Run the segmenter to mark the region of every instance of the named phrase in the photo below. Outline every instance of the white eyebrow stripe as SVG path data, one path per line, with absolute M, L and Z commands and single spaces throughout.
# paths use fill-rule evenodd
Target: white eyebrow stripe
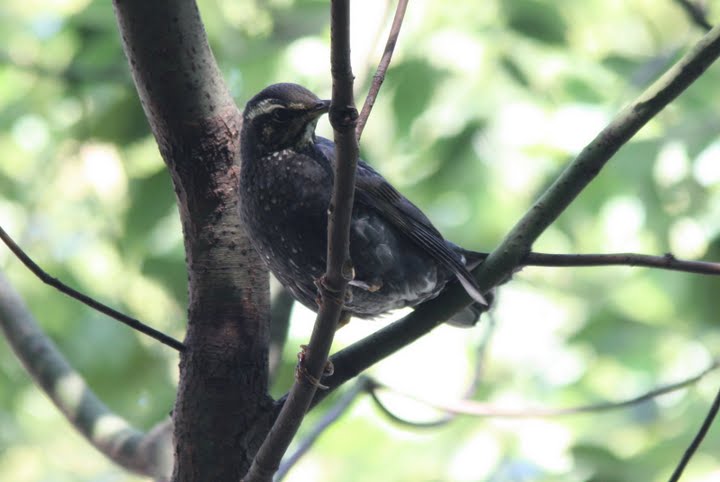
M 274 99 L 265 99 L 256 105 L 250 112 L 246 113 L 245 117 L 249 120 L 254 118 L 260 115 L 269 113 L 279 108 L 283 108 L 284 106 L 280 104 Z
M 296 102 L 285 105 L 281 104 L 275 99 L 265 99 L 256 105 L 250 112 L 246 114 L 246 118 L 250 120 L 260 115 L 267 114 L 277 109 L 282 108 L 299 111 L 305 110 L 308 108 L 306 104 L 300 102 Z

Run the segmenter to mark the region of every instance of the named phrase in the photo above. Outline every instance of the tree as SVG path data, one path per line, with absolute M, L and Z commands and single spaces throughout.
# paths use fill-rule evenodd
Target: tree
M 179 394 L 173 411 L 178 449 L 176 480 L 216 480 L 237 479 L 247 469 L 279 410 L 267 393 L 267 367 L 264 362 L 270 337 L 267 274 L 242 235 L 233 188 L 237 177 L 239 113 L 212 59 L 194 3 L 184 2 L 116 2 L 115 7 L 124 45 L 143 106 L 174 185 L 180 213 L 189 278 L 188 321 L 184 352 L 181 358 Z M 400 60 L 389 76 L 397 136 L 407 142 L 407 152 L 426 149 L 446 162 L 441 169 L 419 162 L 414 170 L 438 173 L 431 184 L 451 185 L 450 195 L 459 188 L 457 178 L 464 179 L 461 192 L 476 190 L 476 176 L 466 175 L 467 166 L 452 163 L 485 151 L 488 146 L 472 147 L 484 129 L 482 119 L 475 116 L 461 122 L 454 115 L 445 123 L 432 95 L 440 85 L 453 85 L 451 69 L 469 65 L 465 52 L 460 57 L 438 56 L 426 59 L 418 55 Z M 525 254 L 537 236 L 547 228 L 622 143 L 674 95 L 717 55 L 717 37 L 711 33 L 693 68 L 677 72 L 671 94 L 650 95 L 623 116 L 600 138 L 609 149 L 585 151 L 574 165 L 592 164 L 591 170 L 565 170 L 565 183 L 550 191 L 494 253 L 478 275 L 487 288 L 501 281 L 512 269 L 526 261 Z M 82 61 L 94 58 L 79 55 L 62 68 L 31 63 L 12 67 L 41 76 L 53 74 L 83 101 L 93 124 L 80 122 L 79 130 L 91 140 L 107 137 L 120 141 L 136 142 L 145 130 L 137 127 L 138 110 L 131 106 L 126 90 L 110 101 L 104 86 L 84 97 Z M 335 356 L 336 374 L 323 382 L 334 388 L 373 362 L 434 328 L 444 316 L 468 301 L 458 292 L 450 292 L 395 324 Z M 122 260 L 134 262 L 136 271 L 170 280 L 170 286 L 178 284 L 177 267 L 168 262 L 167 252 L 148 256 L 147 251 L 154 237 L 146 235 L 168 211 L 170 195 L 158 201 L 153 191 L 167 182 L 164 173 L 147 168 L 132 187 L 138 190 L 125 214 L 124 228 L 133 242 Z M 628 307 L 634 298 L 647 299 L 653 294 L 646 281 L 623 283 L 633 298 L 622 299 L 624 308 L 591 305 L 592 316 L 587 316 L 582 328 L 574 332 L 577 339 L 590 340 L 597 351 L 618 344 L 618 337 L 607 334 L 608 327 L 624 319 L 622 343 L 639 343 L 650 334 L 667 343 L 666 337 L 655 334 L 646 321 L 654 303 L 645 302 L 639 312 Z M 502 8 L 506 25 L 515 36 L 513 44 L 542 53 L 548 62 L 556 46 L 568 45 L 569 24 L 558 20 L 578 14 L 571 9 L 561 12 L 546 2 L 514 2 Z M 111 441 L 104 440 L 106 452 L 112 452 L 121 465 L 157 476 L 167 475 L 167 465 L 159 464 L 158 459 L 140 460 L 132 448 L 160 439 L 160 448 L 166 448 L 168 423 L 163 421 L 151 437 L 127 430 L 113 431 Z M 712 129 L 693 129 L 682 109 L 697 114 L 698 107 L 690 96 L 689 105 L 678 105 L 677 121 L 665 118 L 663 132 L 678 137 L 699 160 L 697 153 L 708 149 L 715 135 Z M 512 49 L 495 54 L 495 61 L 527 96 L 535 94 L 545 83 L 541 72 L 532 76 L 533 62 Z M 557 77 L 567 83 L 558 93 L 576 96 L 588 104 L 600 104 L 613 97 L 596 90 L 602 83 L 592 78 L 595 67 L 580 67 L 578 71 Z M 609 479 L 608 471 L 620 463 L 608 463 L 605 459 L 626 455 L 626 448 L 609 445 L 600 454 L 594 444 L 576 444 L 574 453 L 579 465 L 589 462 L 599 480 Z M 108 7 L 97 3 L 71 19 L 79 25 L 72 30 L 81 49 L 90 49 L 106 38 L 91 14 Z M 674 146 L 659 135 L 630 145 L 618 156 L 636 156 L 651 160 L 660 151 L 659 171 L 672 171 L 673 161 L 662 160 Z M 471 214 L 468 222 L 482 220 L 495 244 L 530 202 L 509 203 L 507 212 L 491 219 L 483 209 Z M 632 203 L 614 199 L 620 207 L 609 205 L 602 177 L 592 182 L 589 201 L 579 209 L 592 213 L 601 207 L 612 215 L 633 221 L 627 212 Z M 643 166 L 632 165 L 604 182 L 623 184 L 617 192 L 636 192 L 638 184 L 645 190 L 656 186 L 647 182 L 649 163 Z M 647 74 L 653 63 L 626 57 L 607 55 L 602 75 L 614 69 L 623 72 Z M 552 235 L 570 238 L 576 247 L 592 246 L 572 220 L 560 218 Z M 37 141 L 42 122 L 31 117 L 15 128 L 15 136 L 31 145 Z M 568 152 L 548 152 L 550 144 L 537 143 L 534 147 L 545 160 L 547 172 L 559 168 Z M 641 363 L 655 367 L 662 352 L 637 358 L 636 349 L 619 350 L 626 366 Z M 702 175 L 694 180 L 673 174 L 688 184 L 686 195 L 711 199 Z M 242 58 L 240 72 L 250 76 L 253 64 L 268 61 L 248 47 L 237 55 Z M 115 61 L 121 56 L 115 39 L 114 61 L 104 66 L 92 59 L 93 73 L 105 78 L 116 76 Z M 65 400 L 78 397 L 57 375 L 46 388 Z M 12 296 L 4 306 L 20 311 L 4 313 L 3 319 L 20 321 L 27 330 L 27 314 Z M 289 11 L 261 9 L 268 23 L 272 11 L 281 27 L 284 15 L 314 12 L 314 4 Z M 473 42 L 460 27 L 455 33 L 437 34 L 435 41 Z M 696 126 L 712 125 L 715 117 L 704 101 L 708 97 L 696 93 L 707 111 L 700 111 Z M 650 222 L 658 232 L 671 231 L 659 208 Z M 101 425 L 84 425 L 100 449 L 106 433 L 96 431 Z M 92 260 L 93 253 L 84 253 L 61 264 L 64 270 L 78 260 Z M 446 196 L 445 205 L 435 205 L 446 212 L 463 203 Z M 383 348 L 374 358 L 362 355 L 370 344 Z M 121 195 L 112 200 L 100 185 L 96 195 L 104 202 L 117 202 Z M 579 385 L 580 392 L 594 389 L 593 375 Z M 691 205 L 680 211 L 687 217 L 704 211 Z M 61 187 L 71 192 L 73 175 L 66 174 Z M 76 334 L 64 351 L 73 354 L 72 343 L 82 343 L 83 337 Z M 667 23 L 674 15 L 667 13 L 647 19 Z M 659 286 L 671 291 L 674 281 L 661 277 Z M 586 297 L 596 293 L 596 283 L 587 283 Z M 92 118 L 92 109 L 104 110 L 106 118 Z M 384 153 L 375 143 L 369 143 L 368 153 Z M 689 222 L 671 228 L 691 230 L 696 224 Z M 482 194 L 475 199 L 485 206 L 490 194 Z M 655 261 L 671 265 L 675 260 L 668 256 Z M 7 182 L 17 191 L 14 171 Z M 72 272 L 60 272 L 62 278 L 73 281 Z M 10 196 L 22 201 L 23 193 L 10 191 Z M 676 131 L 678 125 L 684 125 L 692 135 Z M 472 108 L 490 101 L 472 99 Z M 118 229 L 116 222 L 95 229 Z M 113 108 L 99 109 L 97 103 L 110 103 Z M 473 169 L 488 173 L 493 170 L 477 165 Z M 166 230 L 156 230 L 155 238 L 166 236 Z M 148 303 L 142 292 L 136 305 Z M 113 256 L 101 253 L 98 257 L 106 261 Z M 465 84 L 464 88 L 473 93 L 476 86 Z M 418 143 L 425 135 L 434 142 Z M 681 246 L 663 241 L 658 246 Z M 116 441 L 126 441 L 118 452 Z M 97 406 L 84 395 L 86 405 Z M 41 320 L 52 313 L 37 313 Z M 445 15 L 462 17 L 462 11 Z M 5 106 L 6 118 L 13 112 Z M 567 151 L 580 150 L 573 144 Z M 293 21 L 292 27 L 306 24 Z M 92 285 L 92 280 L 85 280 L 86 287 Z M 37 341 L 26 336 L 19 340 Z M 65 367 L 55 375 L 66 374 Z M 677 445 L 670 452 L 678 455 Z M 497 471 L 510 470 L 499 465 Z M 658 475 L 666 465 L 656 468 Z M 625 131 L 627 120 L 633 124 Z M 100 353 L 108 353 L 107 344 Z

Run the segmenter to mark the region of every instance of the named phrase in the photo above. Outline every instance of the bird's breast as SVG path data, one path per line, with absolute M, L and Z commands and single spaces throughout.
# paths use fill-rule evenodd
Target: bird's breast
M 308 296 L 308 302 L 312 304 L 315 290 L 313 280 L 322 273 L 325 263 L 327 212 L 331 187 L 331 180 L 322 167 L 310 157 L 291 150 L 284 150 L 253 160 L 244 166 L 245 171 L 241 175 L 241 188 L 243 220 L 253 243 L 270 268 L 283 283 L 292 289 L 302 289 Z

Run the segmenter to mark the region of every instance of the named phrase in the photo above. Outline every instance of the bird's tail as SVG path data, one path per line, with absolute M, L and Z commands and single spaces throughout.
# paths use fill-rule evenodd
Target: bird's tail
M 470 297 L 477 303 L 487 308 L 489 305 L 477 282 L 474 277 L 470 272 L 482 263 L 487 256 L 486 254 L 467 250 L 453 244 L 455 251 L 463 257 L 463 269 L 458 269 L 454 271 L 459 281 Z
M 458 279 L 467 293 L 476 302 L 488 308 L 489 304 L 481 292 L 476 280 L 469 271 L 463 270 L 455 273 Z
M 449 324 L 458 327 L 472 327 L 477 323 L 482 313 L 488 311 L 492 303 L 494 296 L 492 291 L 482 294 L 476 281 L 470 272 L 482 263 L 488 254 L 466 250 L 460 247 L 454 246 L 456 251 L 463 256 L 466 269 L 461 272 L 455 273 L 459 281 L 468 294 L 475 302 L 452 316 L 448 321 Z
M 468 270 L 471 271 L 478 267 L 484 260 L 488 257 L 489 253 L 478 252 L 459 248 L 458 250 L 461 255 L 465 258 L 465 264 Z

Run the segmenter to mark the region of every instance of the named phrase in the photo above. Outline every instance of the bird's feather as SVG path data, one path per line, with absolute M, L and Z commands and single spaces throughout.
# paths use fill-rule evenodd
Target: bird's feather
M 463 264 L 459 255 L 453 252 L 438 230 L 432 224 L 422 211 L 400 193 L 378 173 L 363 161 L 359 161 L 356 176 L 356 185 L 355 202 L 371 208 L 388 221 L 404 235 L 427 253 L 454 273 L 468 294 L 478 303 L 487 306 L 487 302 L 481 292 L 476 280 Z M 329 140 L 322 138 L 317 138 L 317 144 L 328 159 L 334 163 L 334 146 Z

